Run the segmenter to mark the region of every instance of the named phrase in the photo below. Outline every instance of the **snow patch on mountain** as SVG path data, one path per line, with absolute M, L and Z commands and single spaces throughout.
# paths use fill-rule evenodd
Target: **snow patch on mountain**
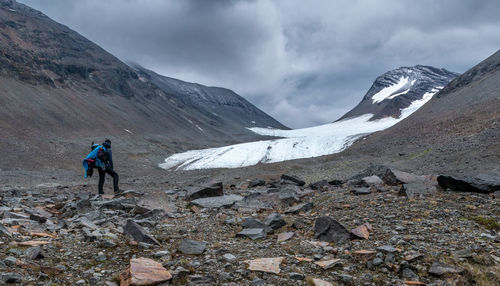
M 407 77 L 401 77 L 397 83 L 384 88 L 377 93 L 372 96 L 372 99 L 373 103 L 377 103 L 382 101 L 387 98 L 392 98 L 400 94 L 405 94 L 400 92 L 399 94 L 393 95 L 395 93 L 406 87 L 407 89 L 406 94 L 409 90 L 408 85 L 411 85 L 415 83 L 415 81 L 409 82 L 409 78 Z
M 369 121 L 373 114 L 367 114 L 315 127 L 291 130 L 285 130 L 265 128 L 248 128 L 252 131 L 261 135 L 283 137 L 282 139 L 268 140 L 238 144 L 223 147 L 189 151 L 182 153 L 175 154 L 165 159 L 165 162 L 158 166 L 165 169 L 186 170 L 217 168 L 235 168 L 253 165 L 261 163 L 269 163 L 304 158 L 309 158 L 338 153 L 346 148 L 363 135 L 388 128 L 407 117 L 431 99 L 438 89 L 434 89 L 425 94 L 422 99 L 414 101 L 411 105 L 403 110 L 399 118 L 388 117 L 379 120 Z

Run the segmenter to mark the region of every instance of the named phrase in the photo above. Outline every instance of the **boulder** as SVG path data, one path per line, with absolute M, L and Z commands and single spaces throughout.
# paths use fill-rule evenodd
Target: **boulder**
M 286 222 L 280 214 L 276 213 L 271 213 L 264 221 L 264 223 L 267 227 L 268 232 L 272 233 L 276 230 L 277 230 L 286 225 Z
M 391 169 L 385 166 L 379 165 L 374 165 L 369 167 L 361 173 L 358 174 L 349 179 L 351 180 L 358 181 L 366 177 L 373 176 L 378 176 L 385 184 L 390 185 L 398 185 L 402 183 L 401 181 L 397 179 L 397 178 Z
M 198 206 L 205 208 L 213 209 L 214 208 L 229 207 L 233 205 L 236 201 L 240 201 L 244 198 L 243 197 L 238 195 L 224 195 L 222 196 L 203 198 L 196 199 L 191 201 L 192 204 Z
M 207 242 L 189 239 L 183 239 L 178 248 L 180 252 L 184 253 L 182 254 L 197 255 L 201 254 L 205 251 Z
M 266 227 L 264 223 L 257 219 L 250 217 L 244 220 L 242 224 L 243 228 L 264 228 Z
M 199 188 L 193 189 L 188 190 L 186 196 L 186 200 L 192 201 L 193 200 L 201 198 L 223 196 L 223 186 L 222 182 L 218 182 L 211 185 Z
M 427 175 L 422 176 L 397 170 L 392 170 L 393 174 L 395 175 L 397 180 L 400 181 L 405 184 L 416 183 L 425 183 L 425 184 L 437 186 L 437 184 L 436 177 L 431 176 Z
M 500 190 L 500 177 L 498 176 L 488 175 L 483 174 L 473 177 L 467 177 L 457 178 L 450 176 L 441 175 L 437 177 L 438 184 L 441 188 L 446 189 L 453 191 L 460 192 L 492 193 Z
M 290 184 L 299 186 L 303 186 L 305 185 L 305 181 L 296 176 L 292 175 L 283 174 L 281 177 L 281 183 L 284 184 Z
M 264 238 L 266 237 L 266 230 L 263 228 L 246 228 L 236 234 L 236 237 L 245 237 L 249 238 L 253 240 Z
M 154 237 L 149 234 L 140 226 L 132 220 L 128 219 L 125 226 L 123 227 L 124 233 L 128 235 L 133 238 L 134 241 L 146 243 L 148 244 L 161 245 Z
M 125 271 L 121 273 L 119 277 L 121 286 L 136 285 L 156 285 L 163 282 L 170 280 L 172 276 L 162 265 L 162 264 L 150 259 L 146 258 L 139 258 L 135 259 L 131 259 L 129 265 Z
M 332 218 L 327 216 L 323 216 L 316 219 L 314 229 L 315 233 L 315 237 L 321 241 L 330 242 L 334 242 L 338 244 L 342 243 L 350 239 L 350 232 L 342 225 L 336 221 Z
M 379 186 L 377 185 L 382 185 L 384 182 L 378 176 L 374 175 L 370 176 L 369 176 L 362 178 L 362 180 L 365 184 Z
M 405 196 L 409 198 L 430 194 L 434 194 L 437 190 L 435 186 L 422 183 L 409 183 L 407 184 L 403 184 L 399 192 L 399 195 Z

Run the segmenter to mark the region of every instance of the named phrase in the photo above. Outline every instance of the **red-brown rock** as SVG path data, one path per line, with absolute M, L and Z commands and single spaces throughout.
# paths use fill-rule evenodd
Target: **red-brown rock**
M 131 259 L 129 265 L 125 271 L 120 274 L 120 286 L 124 286 L 155 285 L 170 280 L 172 276 L 162 265 L 162 264 L 150 259 L 146 258 L 139 258 L 135 259 Z

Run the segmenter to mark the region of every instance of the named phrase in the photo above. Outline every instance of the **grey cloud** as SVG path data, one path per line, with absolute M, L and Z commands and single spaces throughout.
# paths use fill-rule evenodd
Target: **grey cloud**
M 276 1 L 268 0 L 232 1 L 94 0 L 71 1 L 63 0 L 18 0 L 46 13 L 54 19 L 76 30 L 123 60 L 136 62 L 165 75 L 204 84 L 231 88 L 283 123 L 292 127 L 304 127 L 333 121 L 357 104 L 377 76 L 396 67 L 423 64 L 446 68 L 458 72 L 463 72 L 500 48 L 500 1 L 485 1 L 424 0 L 418 1 L 327 0 L 305 1 L 298 0 Z

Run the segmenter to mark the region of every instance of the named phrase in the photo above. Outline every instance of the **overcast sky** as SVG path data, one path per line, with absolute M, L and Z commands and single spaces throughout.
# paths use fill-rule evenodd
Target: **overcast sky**
M 457 72 L 465 71 L 500 48 L 500 1 L 454 0 L 425 0 L 413 1 L 391 0 L 341 0 L 309 1 L 297 0 L 275 1 L 267 0 L 229 1 L 181 0 L 175 1 L 157 0 L 17 0 L 43 12 L 80 33 L 121 59 L 138 63 L 163 75 L 208 85 L 226 87 L 232 89 L 287 126 L 294 128 L 311 126 L 336 120 L 359 102 L 378 75 L 397 67 L 421 64 L 444 68 Z

